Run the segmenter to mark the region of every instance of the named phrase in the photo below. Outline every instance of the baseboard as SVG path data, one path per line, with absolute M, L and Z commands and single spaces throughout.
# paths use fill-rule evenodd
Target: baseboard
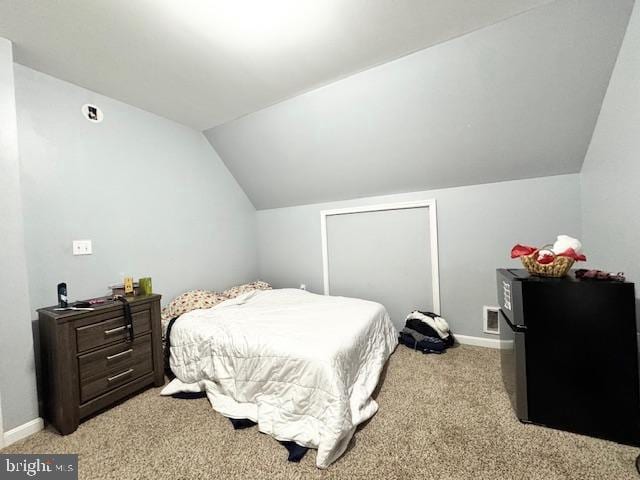
M 478 337 L 455 334 L 455 339 L 461 344 L 469 345 L 478 346 L 489 348 L 500 349 L 502 348 L 502 341 L 498 338 L 492 339 L 494 338 Z
M 32 420 L 10 430 L 4 432 L 3 438 L 5 447 L 12 444 L 33 434 L 43 429 L 44 427 L 44 422 L 42 418 L 38 417 L 38 418 Z

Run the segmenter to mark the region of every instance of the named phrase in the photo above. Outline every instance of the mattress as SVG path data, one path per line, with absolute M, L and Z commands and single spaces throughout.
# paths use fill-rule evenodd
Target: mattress
M 344 452 L 357 426 L 374 415 L 379 406 L 371 397 L 386 361 L 397 345 L 397 333 L 385 308 L 379 303 L 358 299 L 317 295 L 297 288 L 249 292 L 205 310 L 197 310 L 184 314 L 175 321 L 171 333 L 170 364 L 176 378 L 163 389 L 162 394 L 169 395 L 179 392 L 205 391 L 214 410 L 230 418 L 247 418 L 257 423 L 259 430 L 279 440 L 293 441 L 303 446 L 317 449 L 316 466 L 326 468 Z

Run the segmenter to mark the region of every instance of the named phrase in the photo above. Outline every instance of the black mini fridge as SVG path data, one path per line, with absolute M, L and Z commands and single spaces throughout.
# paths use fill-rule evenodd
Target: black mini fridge
M 591 280 L 580 280 L 570 275 L 560 279 L 532 277 L 523 269 L 497 269 L 498 296 L 500 307 L 501 365 L 503 380 L 517 417 L 522 421 L 611 440 L 632 445 L 640 445 L 640 388 L 638 372 L 638 338 L 636 325 L 634 284 L 626 282 Z

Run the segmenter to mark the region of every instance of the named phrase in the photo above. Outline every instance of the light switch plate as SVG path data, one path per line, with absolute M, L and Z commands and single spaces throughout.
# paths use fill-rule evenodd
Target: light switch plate
M 73 240 L 73 255 L 92 255 L 92 240 Z

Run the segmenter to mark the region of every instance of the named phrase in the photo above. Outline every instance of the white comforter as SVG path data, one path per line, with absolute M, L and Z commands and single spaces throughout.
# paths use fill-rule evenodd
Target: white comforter
M 171 332 L 170 365 L 177 377 L 163 389 L 162 394 L 170 395 L 180 391 L 205 391 L 214 409 L 230 418 L 248 418 L 258 423 L 259 430 L 280 440 L 289 440 L 318 450 L 315 465 L 325 469 L 344 452 L 357 426 L 375 414 L 379 406 L 371 397 L 385 363 L 397 344 L 397 333 L 384 307 L 377 303 L 358 299 L 317 295 L 297 289 L 282 289 L 250 292 L 206 310 L 196 310 L 183 315 L 175 322 Z

